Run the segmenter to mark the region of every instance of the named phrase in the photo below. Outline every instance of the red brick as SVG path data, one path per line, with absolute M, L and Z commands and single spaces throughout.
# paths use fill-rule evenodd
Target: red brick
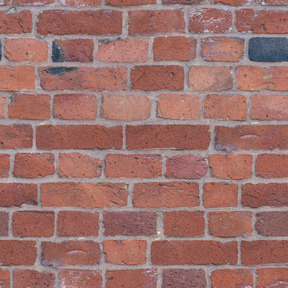
M 288 90 L 288 85 L 286 81 L 288 75 L 288 67 L 280 66 L 261 67 L 257 66 L 250 66 L 240 66 L 236 67 L 236 80 L 237 88 L 243 90 L 272 90 L 276 91 L 283 90 Z
M 241 95 L 236 95 L 224 94 L 220 95 L 212 94 L 207 96 L 204 100 L 204 114 L 205 118 L 210 118 L 224 120 L 242 121 L 247 119 L 247 100 L 245 96 Z
M 94 47 L 93 40 L 91 39 L 82 39 L 62 40 L 58 40 L 58 39 L 53 41 L 52 46 L 52 61 L 55 62 L 79 62 L 83 63 L 92 62 L 93 60 L 93 53 Z
M 109 154 L 106 158 L 106 166 L 105 164 L 106 172 L 106 177 L 111 178 L 154 178 L 158 177 L 162 175 L 162 156 L 155 154 Z
M 27 178 L 33 178 L 44 177 L 49 175 L 53 175 L 55 172 L 54 159 L 54 155 L 51 153 L 17 153 L 15 156 L 13 175 L 16 177 Z
M 237 243 L 236 241 L 223 243 L 216 241 L 194 240 L 196 241 L 175 241 L 159 240 L 152 242 L 151 250 L 151 260 L 153 265 L 206 265 L 211 264 L 215 265 L 230 264 L 235 265 L 237 262 L 237 253 L 238 255 Z
M 5 116 L 5 104 L 6 98 L 5 96 L 1 96 L 0 94 L 0 119 L 3 119 Z
M 115 265 L 138 265 L 146 263 L 146 256 L 147 242 L 143 240 L 105 240 L 103 248 L 104 250 L 106 262 Z
M 25 269 L 26 270 L 15 269 L 13 272 L 13 288 L 21 288 L 25 287 L 34 288 L 43 287 L 52 288 L 56 288 L 56 283 L 55 276 L 53 273 L 47 272 L 39 272 L 35 270 L 31 270 Z
M 236 184 L 232 184 L 212 182 L 213 183 L 206 183 L 205 182 L 204 187 L 203 198 L 205 208 L 236 207 L 238 204 L 238 187 Z
M 45 90 L 88 90 L 92 91 L 115 90 L 122 90 L 126 89 L 127 83 L 127 72 L 126 68 L 122 67 L 113 68 L 105 67 L 47 67 L 43 67 L 38 69 L 39 74 L 40 78 L 40 86 Z M 1 75 L 1 69 L 0 71 L 0 77 Z
M 181 10 L 146 10 L 142 11 L 129 11 L 129 35 L 152 35 L 162 33 L 185 33 L 185 24 L 184 15 Z M 169 21 L 166 20 L 169 19 Z
M 153 43 L 153 49 L 154 61 L 188 61 L 193 60 L 196 56 L 196 51 L 197 39 L 190 37 L 176 36 L 156 37 Z
M 20 11 L 16 11 L 12 13 L 8 13 L 5 11 L 0 11 L 0 33 L 3 34 L 15 34 L 28 33 L 32 32 L 32 15 L 31 11 L 27 10 L 24 10 Z
M 205 61 L 226 62 L 238 62 L 243 57 L 244 51 L 244 40 L 239 38 L 227 37 L 210 37 L 202 39 L 201 44 L 202 52 L 202 57 Z M 243 0 L 248 1 L 250 0 Z
M 258 233 L 259 234 L 265 236 L 288 236 L 288 229 L 287 225 L 288 217 L 288 212 L 286 211 L 270 211 L 268 212 L 261 212 L 256 214 L 257 218 L 256 221 L 255 228 Z
M 134 183 L 133 199 L 133 203 L 134 207 L 141 208 L 149 208 L 166 207 L 170 208 L 175 207 L 191 207 L 198 206 L 200 202 L 199 197 L 199 187 L 197 183 L 179 182 L 162 182 L 158 183 Z
M 163 0 L 163 4 L 177 4 L 188 5 L 199 4 L 205 1 L 203 0 Z
M 201 114 L 201 101 L 199 97 L 195 95 L 187 94 L 161 94 L 157 100 L 157 116 L 161 118 L 176 120 L 189 119 L 199 119 Z
M 236 26 L 239 32 L 246 33 L 250 33 L 271 34 L 275 33 L 280 34 L 284 33 L 284 34 L 288 33 L 288 22 L 286 22 L 288 19 L 288 12 L 281 10 L 273 10 L 269 9 L 265 10 L 241 9 L 236 11 Z
M 262 288 L 273 287 L 284 288 L 288 281 L 288 269 L 286 268 L 260 268 L 262 269 L 257 269 L 257 288 Z
M 50 119 L 50 96 L 43 94 L 15 94 L 10 97 L 10 102 L 8 106 L 8 117 L 10 118 L 27 119 L 31 120 L 46 119 Z
M 43 206 L 68 207 L 94 208 L 115 207 L 119 207 L 127 205 L 128 188 L 126 184 L 110 183 L 100 183 L 96 184 L 90 183 L 80 183 L 66 182 L 64 183 L 47 183 L 41 184 L 41 197 Z
M 164 212 L 164 232 L 165 236 L 176 237 L 189 237 L 202 236 L 204 233 L 205 225 L 204 212 L 200 211 L 191 212 L 189 211 L 174 211 L 172 212 Z
M 210 140 L 209 126 L 201 125 L 144 125 L 134 126 L 128 125 L 126 129 L 127 145 L 128 149 L 138 149 L 161 148 L 171 148 L 193 150 L 195 149 L 200 150 L 204 150 L 208 148 Z
M 57 222 L 57 235 L 66 237 L 81 236 L 98 236 L 99 226 L 99 217 L 98 213 L 87 212 L 75 211 L 60 211 L 58 215 Z
M 0 90 L 5 91 L 11 91 L 30 90 L 34 90 L 35 88 L 35 78 L 34 67 L 32 66 L 11 66 L 5 65 L 7 66 L 0 66 Z M 1 21 L 0 23 L 0 27 L 1 27 Z M 1 29 L 0 28 L 0 33 L 1 33 Z
M 226 155 L 219 154 L 217 155 L 209 155 L 209 165 L 211 169 L 211 173 L 214 178 L 239 180 L 251 178 L 252 176 L 252 169 L 253 155 L 232 155 L 234 154 Z
M 107 62 L 145 62 L 149 60 L 148 51 L 148 39 L 120 39 L 112 40 L 106 39 L 108 40 L 103 40 L 99 42 L 98 50 L 97 55 L 97 60 Z M 111 2 L 115 1 L 116 0 L 112 0 Z M 132 1 L 134 0 L 127 0 Z
M 157 286 L 157 270 L 155 269 L 141 269 L 137 270 L 108 270 L 106 273 L 106 288 L 130 287 L 145 288 L 147 287 L 152 288 L 156 288 Z
M 156 221 L 157 215 L 155 212 L 145 211 L 140 212 L 132 211 L 127 212 L 125 211 L 121 211 L 117 212 L 104 212 L 104 219 L 103 221 L 105 230 L 103 235 L 110 236 L 124 235 L 129 236 L 151 236 L 156 234 Z
M 162 287 L 165 288 L 172 288 L 170 287 L 177 288 L 206 288 L 206 284 L 205 271 L 202 269 L 196 270 L 198 269 L 167 269 L 163 270 L 163 283 Z
M 107 0 L 106 3 L 106 5 L 117 6 L 139 6 L 151 4 L 156 4 L 156 0 Z
M 53 108 L 54 112 L 54 117 L 59 118 L 65 120 L 92 120 L 96 118 L 97 112 L 97 100 L 94 95 L 86 94 L 59 94 L 54 96 Z
M 10 271 L 2 269 L 0 269 L 0 284 L 2 288 L 10 288 Z
M 9 174 L 10 162 L 10 155 L 8 154 L 0 154 L 0 178 L 8 178 Z
M 107 119 L 112 120 L 123 120 L 134 121 L 145 120 L 150 117 L 151 103 L 149 99 L 146 95 L 113 95 L 105 94 L 103 97 L 103 103 L 101 109 L 101 116 Z
M 12 225 L 13 231 L 13 235 L 17 237 L 50 237 L 54 235 L 54 212 L 46 211 L 18 211 L 13 213 Z
M 99 159 L 90 157 L 80 153 L 59 153 L 58 164 L 58 172 L 60 177 L 79 178 L 92 178 L 101 176 L 102 166 L 102 161 Z
M 38 149 L 93 149 L 108 149 L 112 148 L 121 149 L 122 145 L 123 134 L 122 130 L 122 126 L 107 127 L 98 125 L 41 125 L 37 127 L 36 140 L 36 144 Z
M 20 62 L 24 61 L 33 62 L 46 62 L 48 59 L 48 43 L 43 41 L 39 41 L 34 38 L 5 38 L 5 56 L 9 61 L 14 62 Z
M 41 262 L 43 266 L 51 266 L 55 267 L 69 265 L 93 265 L 100 264 L 101 254 L 101 250 L 99 244 L 95 242 L 91 241 L 65 241 L 63 242 L 42 242 L 41 247 Z
M 60 271 L 59 277 L 60 281 L 60 287 L 64 287 L 91 288 L 101 288 L 102 286 L 102 277 L 100 272 L 99 271 L 89 270 L 80 270 L 64 269 Z
M 60 0 L 60 3 L 64 6 L 69 6 L 82 7 L 99 6 L 101 5 L 101 0 Z
M 216 126 L 215 131 L 215 145 L 216 149 L 222 151 L 245 150 L 258 150 L 262 149 L 266 150 L 283 149 L 287 149 L 288 145 L 288 126 L 284 125 L 263 125 L 255 126 L 241 125 L 243 126 L 227 127 Z
M 253 2 L 250 0 L 211 0 L 211 4 L 220 4 L 236 6 L 242 6 L 251 5 Z
M 158 91 L 159 90 L 171 90 L 178 91 L 183 89 L 184 85 L 184 74 L 183 67 L 175 65 L 166 65 L 168 66 L 160 65 L 148 65 L 144 66 L 134 66 L 131 72 L 131 90 L 139 90 L 150 91 L 154 90 Z
M 230 68 L 226 66 L 191 66 L 189 73 L 189 84 L 190 90 L 195 91 L 221 91 L 228 90 L 232 89 L 233 85 L 233 79 Z
M 210 277 L 211 281 L 211 288 L 218 288 L 237 287 L 242 287 L 244 288 L 253 287 L 253 277 L 252 270 L 244 269 L 224 269 L 220 270 L 215 270 L 212 272 Z
M 17 206 L 19 207 L 25 204 L 28 205 L 37 205 L 37 195 L 38 193 L 36 184 L 32 184 L 12 183 L 1 183 L 0 186 L 0 207 L 8 207 Z
M 220 237 L 229 238 L 242 236 L 243 237 L 251 236 L 253 231 L 252 216 L 252 212 L 238 211 L 229 212 L 227 211 L 211 212 L 209 214 L 209 234 L 215 237 Z
M 9 221 L 9 214 L 5 212 L 0 211 L 0 236 L 8 236 L 8 231 L 9 227 L 8 229 Z M 0 271 L 0 288 L 1 286 L 1 269 Z
M 118 11 L 106 10 L 88 11 L 80 11 L 58 10 L 47 10 L 41 12 L 38 17 L 37 28 L 38 34 L 42 35 L 53 34 L 57 35 L 82 34 L 94 35 L 111 34 L 121 34 L 122 30 L 122 13 Z
M 166 158 L 166 171 L 165 176 L 168 178 L 177 178 L 192 179 L 201 178 L 205 176 L 206 175 L 208 166 L 204 158 L 201 156 L 190 154 L 181 154 L 183 155 L 178 155 Z
M 263 207 L 261 206 L 283 207 L 288 206 L 288 200 L 287 196 L 288 184 L 286 183 L 270 183 L 266 184 L 262 183 L 258 184 L 253 184 L 247 183 L 242 186 L 242 205 L 254 208 Z
M 220 9 L 202 8 L 194 9 L 190 10 L 189 15 L 189 31 L 193 33 L 222 33 L 230 31 L 232 28 L 232 12 L 228 10 Z
M 265 0 L 259 1 L 260 0 L 256 1 L 258 3 L 256 4 L 267 5 L 276 5 L 283 6 L 281 5 L 286 6 L 287 4 L 287 0 Z
M 55 1 L 53 0 L 12 0 L 13 4 L 26 6 L 30 5 L 33 6 L 41 6 L 53 3 Z
M 0 243 L 0 261 L 1 265 L 5 266 L 14 265 L 34 265 L 36 258 L 37 249 L 36 248 L 36 242 L 32 241 L 28 241 L 6 240 L 1 240 Z
M 287 263 L 288 259 L 288 244 L 286 240 L 280 241 L 274 240 L 268 241 L 270 240 L 260 240 L 256 241 L 241 241 L 241 252 L 242 250 L 241 260 L 244 265 L 272 264 L 281 264 Z
M 278 95 L 272 94 L 274 95 L 252 95 L 251 98 L 251 102 L 250 117 L 251 119 L 264 120 L 288 120 L 288 99 L 287 95 Z

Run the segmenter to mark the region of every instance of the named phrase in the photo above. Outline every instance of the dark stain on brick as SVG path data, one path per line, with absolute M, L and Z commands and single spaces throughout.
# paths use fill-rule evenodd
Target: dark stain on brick
M 55 43 L 55 41 L 53 41 L 52 46 L 52 61 L 55 62 L 64 62 L 65 60 L 65 55 L 66 57 L 65 53 L 66 54 L 64 49 L 60 46 Z
M 50 68 L 44 70 L 44 71 L 54 76 L 61 76 L 68 72 L 71 72 L 77 70 L 77 67 L 52 67 Z

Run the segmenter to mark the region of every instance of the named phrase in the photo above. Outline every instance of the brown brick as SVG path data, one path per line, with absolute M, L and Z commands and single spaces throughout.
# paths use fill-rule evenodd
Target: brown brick
M 129 11 L 129 35 L 152 35 L 162 33 L 184 33 L 185 26 L 184 13 L 180 10 L 145 10 L 141 11 Z M 169 19 L 169 21 L 166 20 Z
M 60 211 L 58 215 L 57 224 L 57 235 L 66 237 L 81 236 L 98 236 L 99 226 L 99 217 L 98 213 L 87 212 L 75 211 Z
M 148 65 L 144 66 L 135 66 L 131 71 L 131 90 L 140 90 L 149 91 L 156 90 L 154 91 L 163 90 L 169 90 L 178 91 L 183 89 L 184 85 L 184 74 L 183 67 L 175 65 L 166 65 L 168 66 L 160 65 Z
M 0 11 L 0 33 L 3 34 L 15 34 L 28 33 L 32 32 L 32 15 L 31 11 L 27 10 L 24 10 L 20 11 L 16 11 L 12 13 L 8 13 L 5 11 Z
M 80 183 L 66 182 L 64 183 L 47 183 L 41 184 L 41 194 L 42 206 L 69 207 L 94 208 L 114 207 L 118 207 L 125 206 L 127 202 L 128 191 L 128 187 L 124 184 L 112 183 L 100 183 L 96 184 L 90 183 Z
M 10 118 L 27 119 L 31 120 L 46 119 L 50 119 L 50 96 L 45 94 L 15 94 L 10 97 L 10 102 L 8 106 L 8 117 Z
M 43 287 L 52 288 L 56 288 L 56 281 L 55 276 L 53 273 L 47 272 L 39 272 L 35 270 L 31 270 L 25 269 L 26 270 L 15 269 L 13 272 L 13 288 L 21 288 L 25 287 L 34 288 Z
M 93 265 L 100 264 L 101 254 L 101 250 L 99 244 L 95 242 L 91 241 L 65 241 L 63 242 L 42 242 L 41 247 L 41 262 L 43 266 L 51 266 L 55 267 L 69 265 Z
M 0 269 L 0 283 L 2 287 L 3 288 L 10 288 L 10 271 L 8 270 Z
M 54 235 L 54 212 L 46 211 L 18 211 L 13 213 L 12 227 L 13 229 L 13 235 L 17 237 L 50 237 Z
M 176 120 L 189 119 L 199 119 L 201 114 L 201 101 L 199 97 L 195 95 L 187 94 L 161 94 L 157 100 L 157 116 L 161 118 Z
M 257 288 L 277 287 L 281 288 L 281 286 L 284 288 L 286 284 L 288 281 L 288 269 L 286 268 L 278 268 L 274 267 L 276 268 L 265 268 L 257 269 Z M 281 285 L 283 284 L 284 286 Z
M 110 34 L 121 34 L 122 30 L 122 13 L 118 11 L 107 10 L 87 11 L 52 10 L 47 10 L 41 12 L 38 17 L 37 28 L 38 34 L 42 35 L 53 34 L 58 35 L 81 34 L 95 35 Z
M 156 234 L 156 221 L 157 215 L 155 212 L 145 211 L 128 211 L 130 212 L 122 211 L 116 212 L 104 212 L 103 221 L 105 230 L 103 235 L 110 236 L 124 235 L 129 236 L 151 236 Z
M 205 225 L 204 212 L 200 211 L 192 211 L 194 212 L 186 211 L 175 211 L 171 212 L 164 212 L 164 232 L 165 236 L 176 237 L 189 237 L 202 236 L 204 233 Z
M 134 126 L 128 125 L 126 129 L 127 145 L 128 149 L 138 149 L 161 148 L 171 148 L 192 150 L 195 149 L 200 150 L 204 150 L 208 148 L 210 140 L 209 126 L 202 125 L 196 126 L 198 125 L 144 125 Z
M 101 117 L 111 120 L 123 120 L 134 121 L 145 120 L 150 117 L 151 103 L 150 99 L 145 95 L 113 95 L 105 94 L 103 97 L 103 103 L 101 109 Z
M 109 263 L 115 265 L 138 265 L 146 263 L 146 256 L 147 242 L 143 240 L 105 240 L 103 248 L 104 250 L 106 263 Z
M 53 108 L 54 112 L 54 117 L 59 118 L 65 120 L 92 120 L 96 118 L 97 112 L 97 100 L 94 95 L 86 94 L 59 94 L 54 96 Z
M 133 203 L 134 207 L 141 208 L 148 208 L 166 207 L 170 208 L 175 207 L 191 207 L 198 206 L 200 202 L 199 197 L 199 188 L 198 183 L 180 182 L 162 182 L 158 183 L 134 183 L 133 199 Z
M 10 162 L 10 155 L 8 154 L 0 154 L 0 178 L 8 178 L 9 174 Z
M 191 66 L 189 73 L 189 84 L 190 90 L 195 91 L 223 91 L 232 89 L 233 85 L 233 79 L 230 68 L 226 66 Z
M 36 138 L 36 144 L 38 149 L 96 149 L 108 149 L 113 148 L 120 149 L 122 146 L 122 141 L 123 135 L 121 126 L 107 127 L 96 125 L 41 125 L 37 127 Z
M 102 168 L 102 161 L 99 159 L 90 157 L 80 153 L 59 153 L 58 164 L 58 172 L 60 177 L 79 178 L 92 178 L 101 176 Z
M 206 265 L 210 264 L 217 265 L 228 264 L 232 265 L 237 263 L 237 253 L 238 255 L 237 243 L 236 241 L 223 243 L 216 241 L 194 240 L 196 241 L 175 241 L 159 240 L 152 242 L 151 250 L 151 260 L 153 265 Z
M 9 214 L 5 212 L 0 211 L 0 236 L 8 236 L 8 231 L 9 227 L 8 229 L 9 221 Z M 2 284 L 1 279 L 1 268 L 0 271 L 0 285 Z
M 106 177 L 111 178 L 154 178 L 158 177 L 162 175 L 162 156 L 155 154 L 109 154 L 106 158 Z

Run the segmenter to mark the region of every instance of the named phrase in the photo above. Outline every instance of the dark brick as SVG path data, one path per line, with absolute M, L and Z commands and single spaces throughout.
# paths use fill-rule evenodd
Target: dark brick
M 283 37 L 259 37 L 255 38 L 251 38 L 249 41 L 249 58 L 251 61 L 268 62 L 273 62 L 288 61 L 288 39 Z

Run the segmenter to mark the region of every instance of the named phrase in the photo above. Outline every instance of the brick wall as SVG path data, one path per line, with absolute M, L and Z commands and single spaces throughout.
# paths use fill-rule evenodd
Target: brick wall
M 0 10 L 1 57 L 0 71 L 0 288 L 251 288 L 288 287 L 288 282 L 288 111 L 288 49 L 288 0 L 282 0 L 91 0 L 2 0 Z

